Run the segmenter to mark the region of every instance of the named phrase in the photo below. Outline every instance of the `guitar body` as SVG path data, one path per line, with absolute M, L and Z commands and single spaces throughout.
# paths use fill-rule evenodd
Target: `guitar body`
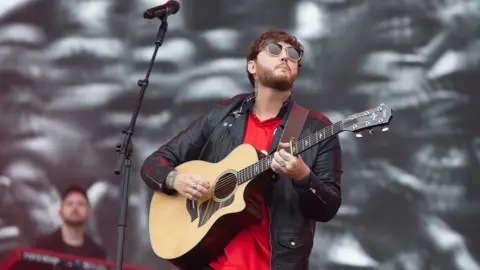
M 236 172 L 252 164 L 256 163 L 259 159 L 259 153 L 252 145 L 242 144 L 235 149 L 224 159 L 216 164 L 202 161 L 191 161 L 180 165 L 175 169 L 181 173 L 191 173 L 199 176 L 210 184 L 211 189 L 210 194 L 196 202 L 191 201 L 178 194 L 169 195 L 159 192 L 155 192 L 151 201 L 149 220 L 149 231 L 152 248 L 157 255 L 181 269 L 193 270 L 206 265 L 214 258 L 222 253 L 224 248 L 240 229 L 261 220 L 261 205 L 263 196 L 271 186 L 271 181 L 263 181 L 258 177 L 254 180 L 250 180 L 240 185 L 236 185 Z

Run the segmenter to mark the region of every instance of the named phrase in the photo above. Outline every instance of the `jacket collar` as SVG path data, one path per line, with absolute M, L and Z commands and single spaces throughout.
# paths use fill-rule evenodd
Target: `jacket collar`
M 226 122 L 224 124 L 229 126 L 229 131 L 233 137 L 235 146 L 242 143 L 244 135 L 247 117 L 248 113 L 253 112 L 253 106 L 255 102 L 255 96 L 252 92 L 252 94 L 248 95 L 241 99 L 239 107 L 230 113 L 232 121 L 228 123 Z M 282 118 L 282 120 L 274 135 L 273 143 L 270 149 L 270 153 L 275 150 L 278 143 L 287 119 L 291 106 L 293 102 L 290 95 L 287 100 L 285 100 L 279 113 L 277 116 Z
M 249 112 L 253 112 L 255 101 L 255 94 L 253 93 L 249 95 L 244 99 L 243 112 L 244 113 Z M 283 118 L 288 111 L 288 107 L 289 108 L 292 101 L 291 96 L 291 94 L 283 103 L 281 108 L 277 116 L 278 117 Z
M 256 95 L 252 94 L 245 97 L 242 101 L 239 109 L 233 115 L 237 114 L 238 116 L 243 115 L 243 117 L 235 117 L 236 120 L 234 121 L 230 130 L 234 138 L 235 144 L 238 145 L 242 142 L 245 130 L 245 126 L 248 113 L 253 112 L 253 108 L 255 101 L 255 96 Z M 277 147 L 284 129 L 289 113 L 293 103 L 291 96 L 284 101 L 277 117 L 281 117 L 282 120 L 275 132 L 269 151 L 269 155 L 270 154 L 277 150 Z

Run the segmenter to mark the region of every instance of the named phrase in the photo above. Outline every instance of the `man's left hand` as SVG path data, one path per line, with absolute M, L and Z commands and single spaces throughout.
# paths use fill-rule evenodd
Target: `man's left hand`
M 290 147 L 290 143 L 280 143 L 281 150 L 274 153 L 274 157 L 272 161 L 271 167 L 274 172 L 282 176 L 288 177 L 298 181 L 304 178 L 310 174 L 310 168 L 305 164 L 300 155 L 296 156 L 292 155 L 283 149 Z

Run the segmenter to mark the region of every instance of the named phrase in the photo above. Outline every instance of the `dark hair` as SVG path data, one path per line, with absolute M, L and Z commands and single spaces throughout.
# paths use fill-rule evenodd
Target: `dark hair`
M 78 185 L 71 185 L 63 192 L 62 197 L 62 201 L 69 195 L 73 193 L 78 193 L 84 196 L 88 203 L 88 197 L 86 191 L 84 188 Z
M 253 75 L 248 72 L 248 61 L 255 60 L 260 52 L 263 50 L 267 42 L 283 42 L 287 43 L 296 48 L 303 50 L 302 44 L 298 41 L 296 37 L 286 32 L 272 29 L 270 29 L 259 36 L 250 46 L 248 50 L 247 59 L 247 64 L 246 71 L 250 82 L 253 87 L 254 85 L 254 79 Z M 298 63 L 298 66 L 301 67 L 301 59 Z

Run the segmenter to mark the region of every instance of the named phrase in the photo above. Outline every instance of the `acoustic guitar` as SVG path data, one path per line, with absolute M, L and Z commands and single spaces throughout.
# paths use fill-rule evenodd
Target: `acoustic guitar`
M 273 155 L 264 156 L 248 143 L 237 146 L 227 157 L 217 163 L 213 163 L 197 160 L 186 162 L 174 168 L 181 173 L 193 173 L 199 176 L 210 184 L 210 192 L 198 201 L 192 201 L 178 194 L 169 195 L 159 192 L 154 192 L 150 207 L 149 220 L 149 232 L 152 248 L 157 255 L 180 269 L 195 269 L 206 264 L 220 254 L 232 238 L 244 227 L 261 220 L 261 206 L 262 198 L 273 188 L 272 177 L 261 177 L 273 173 L 270 168 Z M 324 128 L 296 142 L 290 142 L 289 153 L 296 155 L 317 144 L 343 131 L 350 131 L 361 135 L 367 131 L 372 135 L 375 129 L 388 130 L 388 126 L 392 118 L 392 110 L 387 106 L 383 104 L 375 108 L 349 116 L 345 119 Z

